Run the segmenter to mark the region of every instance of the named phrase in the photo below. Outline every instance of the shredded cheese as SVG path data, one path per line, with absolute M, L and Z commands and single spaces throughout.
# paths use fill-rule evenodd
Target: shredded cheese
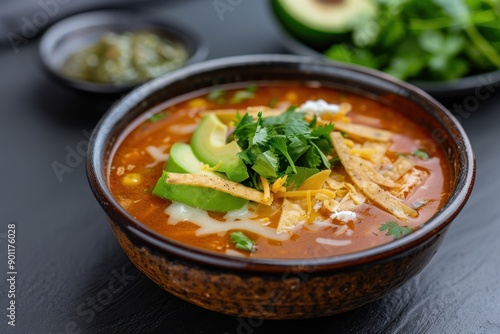
M 232 219 L 227 217 L 225 222 L 219 221 L 209 216 L 207 211 L 194 208 L 178 202 L 174 202 L 164 211 L 169 217 L 167 223 L 171 225 L 175 225 L 180 222 L 189 222 L 200 227 L 195 233 L 196 236 L 210 235 L 222 233 L 224 234 L 232 230 L 247 231 L 273 240 L 282 241 L 287 240 L 291 237 L 288 233 L 282 234 L 278 234 L 275 228 L 265 226 L 263 221 L 247 219 Z
M 271 188 L 271 190 L 273 193 L 277 193 L 283 190 L 283 186 L 285 183 L 287 179 L 288 175 L 285 175 L 285 176 L 278 179 L 274 182 Z
M 302 190 L 303 191 L 297 190 L 299 191 L 288 191 L 283 193 L 279 193 L 275 194 L 276 199 L 277 198 L 298 197 L 305 197 L 308 195 L 308 191 Z M 319 193 L 326 195 L 332 198 L 333 198 L 337 197 L 335 193 L 329 190 L 325 189 L 318 189 L 314 190 L 309 190 L 311 195 L 315 195 Z
M 311 190 L 307 190 L 307 197 L 306 195 L 307 203 L 307 209 L 308 207 L 307 213 L 308 217 L 312 212 L 312 205 L 311 194 Z
M 164 152 L 168 147 L 167 145 L 159 146 L 160 147 L 152 146 L 153 145 L 146 147 L 146 151 L 154 160 L 153 162 L 147 165 L 146 166 L 146 167 L 151 168 L 157 165 L 158 164 L 163 162 L 167 160 L 169 156 L 169 154 Z
M 266 199 L 270 198 L 271 196 L 270 192 L 270 188 L 269 183 L 265 177 L 261 176 L 260 175 L 260 179 L 263 187 L 264 197 Z

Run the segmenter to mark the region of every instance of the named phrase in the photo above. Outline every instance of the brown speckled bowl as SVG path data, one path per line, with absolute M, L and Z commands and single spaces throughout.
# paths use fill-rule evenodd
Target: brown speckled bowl
M 326 64 L 310 58 L 284 55 L 260 55 L 235 57 L 210 61 L 190 66 L 145 84 L 122 99 L 105 115 L 96 128 L 90 142 L 87 164 L 89 182 L 98 201 L 105 211 L 118 241 L 132 262 L 144 273 L 162 288 L 179 297 L 205 308 L 232 315 L 274 319 L 308 318 L 332 315 L 353 309 L 380 298 L 398 288 L 422 270 L 436 252 L 450 223 L 463 207 L 472 189 L 475 172 L 475 164 L 471 146 L 462 128 L 446 109 L 421 90 L 378 72 L 345 65 Z M 112 150 L 121 133 L 136 117 L 162 102 L 192 91 L 220 84 L 263 80 L 317 81 L 348 92 L 357 94 L 389 104 L 427 127 L 436 142 L 444 148 L 452 166 L 453 191 L 447 203 L 433 218 L 416 231 L 394 242 L 363 251 L 335 257 L 298 260 L 249 259 L 229 256 L 191 247 L 162 236 L 136 220 L 124 210 L 112 196 L 107 181 L 107 168 Z

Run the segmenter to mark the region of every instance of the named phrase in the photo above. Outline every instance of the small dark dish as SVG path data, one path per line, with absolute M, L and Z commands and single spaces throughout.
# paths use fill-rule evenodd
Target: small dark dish
M 88 153 L 87 168 L 90 185 L 98 201 L 105 211 L 117 239 L 133 263 L 162 288 L 177 296 L 195 304 L 212 310 L 233 315 L 281 319 L 321 317 L 348 311 L 378 299 L 400 287 L 423 269 L 438 249 L 449 225 L 463 207 L 471 192 L 475 174 L 475 164 L 471 146 L 465 133 L 455 118 L 441 105 L 419 89 L 378 72 L 346 65 L 330 64 L 310 58 L 280 55 L 245 56 L 215 60 L 187 67 L 147 83 L 131 93 L 114 106 L 101 120 L 92 136 Z M 350 254 L 335 257 L 300 260 L 282 260 L 238 258 L 190 247 L 164 237 L 146 227 L 125 211 L 112 196 L 107 181 L 107 169 L 114 145 L 126 127 L 140 115 L 162 102 L 192 91 L 220 84 L 264 80 L 317 81 L 350 93 L 354 93 L 394 106 L 427 128 L 442 145 L 451 163 L 453 190 L 448 201 L 436 215 L 419 229 L 407 236 L 385 245 Z
M 95 93 L 119 94 L 128 91 L 141 83 L 134 83 L 120 85 L 99 83 L 80 80 L 69 77 L 62 72 L 62 67 L 67 58 L 73 53 L 86 47 L 95 42 L 106 32 L 125 33 L 123 32 L 145 31 L 152 32 L 181 44 L 185 47 L 189 55 L 186 65 L 204 60 L 208 55 L 208 47 L 196 34 L 184 28 L 124 11 L 95 11 L 69 17 L 55 24 L 46 31 L 41 40 L 39 52 L 42 63 L 48 72 L 56 79 L 64 85 L 84 91 Z

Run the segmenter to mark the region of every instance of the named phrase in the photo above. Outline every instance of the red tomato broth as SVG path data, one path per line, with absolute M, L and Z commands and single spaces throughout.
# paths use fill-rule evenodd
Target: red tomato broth
M 170 201 L 155 197 L 151 192 L 162 172 L 164 164 L 160 163 L 150 168 L 145 166 L 152 163 L 153 159 L 145 150 L 150 145 L 158 147 L 164 145 L 167 153 L 172 144 L 176 142 L 189 142 L 191 134 L 175 134 L 168 130 L 174 124 L 182 126 L 196 125 L 200 121 L 199 111 L 232 108 L 244 108 L 248 106 L 267 105 L 272 101 L 280 105 L 301 104 L 307 100 L 323 99 L 330 103 L 349 102 L 352 106 L 352 111 L 347 115 L 352 119 L 352 123 L 368 125 L 396 132 L 388 153 L 396 158 L 398 153 L 409 153 L 418 148 L 424 148 L 431 158 L 427 161 L 416 159 L 416 168 L 427 169 L 430 175 L 425 182 L 426 187 L 421 187 L 413 193 L 403 202 L 410 206 L 419 199 L 432 199 L 429 203 L 418 209 L 419 216 L 408 220 L 403 224 L 413 228 L 417 228 L 431 218 L 446 201 L 451 190 L 450 167 L 442 149 L 432 141 L 430 134 L 422 127 L 389 106 L 358 96 L 344 93 L 328 87 L 312 87 L 307 85 L 282 83 L 259 84 L 254 98 L 235 104 L 230 103 L 222 104 L 205 99 L 207 91 L 191 94 L 184 101 L 165 107 L 161 112 L 166 116 L 154 122 L 144 117 L 130 126 L 131 131 L 119 143 L 111 162 L 109 173 L 109 182 L 112 193 L 119 202 L 132 216 L 160 234 L 188 245 L 224 253 L 228 249 L 236 250 L 227 233 L 223 235 L 196 236 L 195 232 L 199 227 L 186 221 L 173 225 L 167 224 L 168 216 L 164 211 L 170 205 Z M 338 239 L 350 239 L 352 244 L 345 246 L 331 246 L 317 243 L 316 238 L 332 238 L 333 228 L 324 228 L 312 231 L 307 224 L 294 230 L 291 239 L 282 242 L 275 241 L 244 231 L 247 236 L 256 241 L 256 251 L 252 253 L 240 252 L 252 257 L 267 258 L 306 258 L 334 256 L 369 248 L 392 241 L 394 237 L 379 229 L 382 224 L 388 221 L 398 221 L 393 216 L 369 201 L 356 210 L 357 217 L 351 237 L 342 236 Z M 123 177 L 129 173 L 137 173 L 141 175 L 140 185 L 126 186 L 122 184 Z M 280 213 L 269 208 L 260 208 L 264 215 L 272 215 L 271 226 L 276 226 Z M 209 213 L 212 217 L 220 219 L 224 214 Z M 124 174 L 118 173 L 121 169 Z

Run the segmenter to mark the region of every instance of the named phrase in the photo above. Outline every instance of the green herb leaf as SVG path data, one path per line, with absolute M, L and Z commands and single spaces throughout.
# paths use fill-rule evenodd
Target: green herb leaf
M 232 232 L 234 233 L 230 233 L 230 238 L 233 243 L 234 243 L 236 248 L 242 250 L 250 252 L 254 252 L 255 250 L 255 241 L 254 241 L 247 237 L 244 233 L 240 232 Z
M 230 101 L 233 104 L 242 103 L 240 102 L 254 98 L 255 95 L 254 92 L 246 90 L 238 90 L 240 91 L 236 91 Z
M 155 123 L 163 119 L 167 116 L 165 112 L 162 112 L 155 114 L 150 117 L 149 120 L 150 121 L 154 123 Z
M 258 155 L 252 168 L 255 171 L 260 175 L 267 178 L 277 178 L 278 176 L 277 172 L 279 169 L 279 161 L 277 157 L 273 154 L 271 150 L 265 152 Z
M 379 66 L 378 62 L 376 58 L 368 49 L 364 49 L 352 47 L 346 44 L 336 44 L 326 51 L 325 55 L 330 59 L 342 62 L 350 63 L 364 66 L 372 68 L 376 68 Z
M 288 152 L 287 144 L 287 140 L 286 136 L 282 135 L 277 135 L 272 138 L 271 141 L 272 146 L 283 154 L 287 160 L 293 172 L 293 173 L 297 173 L 297 170 L 294 161 L 291 157 Z
M 297 172 L 287 179 L 286 186 L 291 188 L 294 189 L 298 188 L 306 179 L 315 174 L 319 172 L 319 170 L 314 168 L 298 167 L 296 167 Z
M 207 95 L 207 99 L 211 101 L 214 101 L 218 103 L 225 103 L 225 99 L 226 91 L 219 88 L 213 90 Z
M 336 156 L 331 159 L 329 161 L 332 167 L 336 166 L 336 165 L 341 163 L 340 158 L 339 156 Z
M 277 105 L 279 101 L 276 97 L 274 97 L 269 101 L 268 106 L 271 108 L 275 108 Z
M 250 174 L 255 173 L 268 179 L 273 182 L 278 178 L 287 175 L 289 180 L 294 180 L 288 183 L 296 187 L 300 186 L 299 182 L 303 182 L 302 177 L 291 179 L 294 175 L 300 173 L 298 167 L 307 168 L 308 171 L 313 170 L 317 172 L 320 170 L 329 169 L 331 165 L 327 157 L 333 150 L 333 145 L 330 138 L 330 134 L 333 129 L 333 125 L 315 126 L 314 121 L 308 124 L 303 113 L 295 111 L 294 107 L 277 116 L 263 117 L 261 112 L 255 121 L 249 114 L 239 118 L 233 133 L 234 138 L 243 150 L 239 155 L 249 168 Z M 257 176 L 253 175 L 250 180 L 259 180 Z M 255 187 L 255 181 L 250 186 Z
M 246 91 L 251 92 L 256 92 L 257 90 L 257 85 L 255 84 L 250 84 L 246 87 Z
M 391 221 L 384 223 L 380 228 L 379 226 L 378 230 L 383 231 L 387 231 L 386 234 L 388 236 L 393 235 L 394 239 L 398 239 L 406 235 L 410 234 L 412 231 L 411 227 L 406 226 L 402 226 L 398 224 L 399 223 L 392 221 Z
M 417 149 L 412 152 L 412 155 L 422 160 L 428 160 L 429 158 L 429 154 L 424 151 L 420 149 Z

